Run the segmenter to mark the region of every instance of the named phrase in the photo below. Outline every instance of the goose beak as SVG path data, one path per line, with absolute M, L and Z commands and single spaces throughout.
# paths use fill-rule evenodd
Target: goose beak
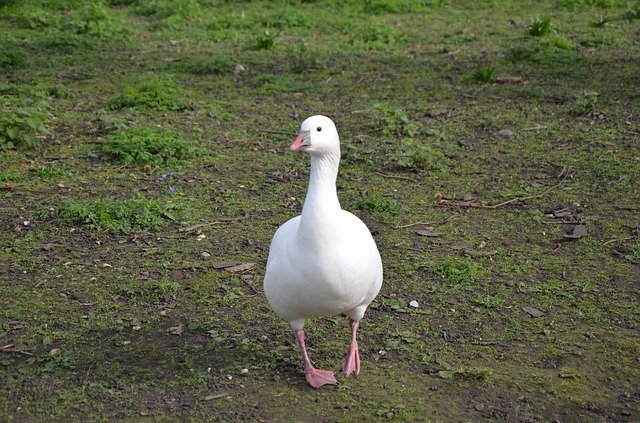
M 290 146 L 290 150 L 295 151 L 301 151 L 305 150 L 310 147 L 310 131 L 302 131 Z

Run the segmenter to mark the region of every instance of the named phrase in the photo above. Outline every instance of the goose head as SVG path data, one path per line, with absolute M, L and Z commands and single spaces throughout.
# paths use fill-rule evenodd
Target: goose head
M 331 119 L 325 116 L 319 115 L 308 117 L 301 125 L 300 132 L 298 136 L 289 148 L 294 151 L 305 151 L 312 155 L 328 155 L 326 154 L 340 155 L 340 150 L 339 137 L 335 125 Z

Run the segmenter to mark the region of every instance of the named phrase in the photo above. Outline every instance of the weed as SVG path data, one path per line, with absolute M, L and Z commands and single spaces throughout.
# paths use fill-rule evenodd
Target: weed
M 69 202 L 64 204 L 59 208 L 58 212 L 63 222 L 68 225 L 75 224 L 82 224 L 115 232 L 129 233 L 140 230 L 156 230 L 162 227 L 170 220 L 176 220 L 171 212 L 177 208 L 172 204 L 161 204 L 158 200 L 147 199 L 140 194 L 136 194 L 131 198 L 123 200 L 117 200 L 106 198 L 99 198 L 91 203 L 81 203 Z
M 478 68 L 473 71 L 471 75 L 474 80 L 480 82 L 488 83 L 489 82 L 493 82 L 495 79 L 495 69 L 493 65 L 489 65 L 487 66 Z
M 266 29 L 265 32 L 257 37 L 254 46 L 254 50 L 270 50 L 275 46 L 277 38 Z
M 0 102 L 2 105 L 2 113 L 0 113 L 0 150 L 16 148 L 30 148 L 35 146 L 38 134 L 49 133 L 47 126 L 52 117 L 48 110 L 49 106 L 48 98 L 42 94 L 37 92 L 32 92 L 30 95 L 20 98 L 14 96 L 0 95 Z
M 557 48 L 561 50 L 570 50 L 575 48 L 575 44 L 568 40 L 562 36 L 558 35 L 556 35 L 543 39 L 543 43 L 549 46 Z
M 592 114 L 595 110 L 595 109 L 599 95 L 599 93 L 594 91 L 585 91 L 576 96 L 575 105 L 577 113 L 584 115 Z
M 364 210 L 368 210 L 374 213 L 383 213 L 381 212 L 397 213 L 400 209 L 400 207 L 396 201 L 392 199 L 384 197 L 374 195 L 362 200 L 357 203 L 357 208 Z
M 373 108 L 377 130 L 382 130 L 382 133 L 387 136 L 398 136 L 415 137 L 419 132 L 422 126 L 418 123 L 412 122 L 408 117 L 405 111 L 399 108 L 395 108 L 387 104 L 381 103 L 375 103 Z
M 396 47 L 402 38 L 402 34 L 397 30 L 390 26 L 382 23 L 368 23 L 355 28 L 352 32 L 353 33 L 351 41 L 354 46 L 366 50 L 389 51 Z
M 109 100 L 107 104 L 111 110 L 127 108 L 148 108 L 165 111 L 172 110 L 183 110 L 189 108 L 183 91 L 170 79 L 158 79 L 132 86 L 127 86 L 123 93 L 116 95 Z
M 531 23 L 528 27 L 528 31 L 530 35 L 538 37 L 544 36 L 550 33 L 552 29 L 551 18 L 547 16 L 533 19 Z
M 404 405 L 400 404 L 392 404 L 385 402 L 381 403 L 376 411 L 376 416 L 383 417 L 390 420 L 395 419 L 402 419 L 406 414 L 406 410 Z
M 164 301 L 166 296 L 175 297 L 181 287 L 180 282 L 161 279 L 163 280 L 132 281 L 118 286 L 118 294 L 134 302 L 153 302 Z
M 457 257 L 447 257 L 447 258 L 431 263 L 427 267 L 429 271 L 440 277 L 444 278 L 452 284 L 456 285 L 467 286 L 476 281 L 484 272 L 481 266 L 477 263 L 466 257 L 461 258 Z
M 156 166 L 164 165 L 171 166 L 181 165 L 194 155 L 194 147 L 192 143 L 184 140 L 176 133 L 146 128 L 131 128 L 109 134 L 107 140 L 103 146 L 102 151 L 114 159 L 125 164 L 135 163 L 140 164 L 150 164 Z
M 0 69 L 15 69 L 23 67 L 26 59 L 27 55 L 25 51 L 19 48 L 8 45 L 3 43 L 0 47 Z
M 395 151 L 393 158 L 396 165 L 401 168 L 410 169 L 426 169 L 445 170 L 451 161 L 441 152 L 429 146 L 412 139 L 407 139 L 402 141 L 400 148 Z
M 631 8 L 631 9 L 624 14 L 624 18 L 628 20 L 635 20 L 640 19 L 640 1 L 637 1 Z
M 473 298 L 474 303 L 483 307 L 488 308 L 497 308 L 503 305 L 505 300 L 504 295 L 494 295 L 496 296 L 488 295 L 478 295 Z
M 598 28 L 602 28 L 609 24 L 609 23 L 613 21 L 613 19 L 609 17 L 603 16 L 601 16 L 590 24 L 592 25 L 590 26 Z
M 58 167 L 41 167 L 35 171 L 37 177 L 43 180 L 49 180 L 58 177 L 64 176 L 66 172 L 64 168 Z

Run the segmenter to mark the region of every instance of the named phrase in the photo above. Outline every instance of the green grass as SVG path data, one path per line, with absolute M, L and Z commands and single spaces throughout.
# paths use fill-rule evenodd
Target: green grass
M 638 2 L 625 0 L 461 1 L 434 0 L 300 1 L 27 0 L 2 2 L 0 61 L 0 295 L 0 421 L 527 421 L 639 421 L 637 385 L 640 308 L 637 301 L 640 246 L 637 234 L 640 172 L 637 110 Z M 315 391 L 306 385 L 297 346 L 288 326 L 269 307 L 261 288 L 271 236 L 279 225 L 300 213 L 307 185 L 309 158 L 288 150 L 302 120 L 319 112 L 335 119 L 343 153 L 337 187 L 341 205 L 367 223 L 380 250 L 386 275 L 382 290 L 362 321 L 358 337 L 362 368 L 359 378 L 338 377 L 339 386 Z M 338 370 L 348 346 L 349 331 L 346 317 L 310 318 L 305 329 L 311 359 L 320 368 Z M 256 263 L 243 273 L 224 270 L 225 263 Z M 579 221 L 588 233 L 577 240 L 565 237 Z
M 114 110 L 128 108 L 148 108 L 162 111 L 175 110 L 183 110 L 189 107 L 186 95 L 171 79 L 155 79 L 155 80 L 140 82 L 139 84 L 127 86 L 124 91 L 110 98 L 107 104 L 110 109 Z
M 160 131 L 149 128 L 130 128 L 112 133 L 108 135 L 102 151 L 117 162 L 125 164 L 134 163 L 144 165 L 148 164 L 156 166 L 176 166 L 183 165 L 194 156 L 194 147 L 192 143 L 184 140 L 177 134 L 166 131 Z
M 59 209 L 58 213 L 63 222 L 68 225 L 75 224 L 87 225 L 94 228 L 109 230 L 116 232 L 129 233 L 142 230 L 157 230 L 165 226 L 168 221 L 176 220 L 173 214 L 176 205 L 170 204 L 163 204 L 157 200 L 147 199 L 141 195 L 137 195 L 131 198 L 123 200 L 104 199 L 100 198 L 90 203 L 83 203 L 69 202 L 62 205 Z

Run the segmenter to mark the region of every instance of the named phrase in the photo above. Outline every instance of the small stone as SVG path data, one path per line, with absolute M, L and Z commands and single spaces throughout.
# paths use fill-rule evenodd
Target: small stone
M 243 73 L 246 69 L 242 64 L 236 64 L 234 68 L 234 73 L 237 74 Z
M 206 238 L 206 235 L 205 234 L 201 234 L 197 236 L 196 239 L 198 241 L 200 241 Z
M 132 330 L 137 331 L 141 330 L 141 326 L 139 325 L 134 325 L 132 328 Z
M 29 226 L 30 222 L 31 221 L 25 220 L 22 222 L 23 226 L 27 227 L 25 226 Z
M 482 404 L 478 403 L 480 404 L 475 404 L 474 408 L 475 408 L 476 411 L 483 411 L 485 408 L 484 404 Z
M 522 310 L 526 313 L 535 318 L 538 318 L 544 315 L 545 313 L 542 311 L 532 307 L 523 307 Z
M 414 308 L 418 308 L 419 307 L 419 303 L 415 300 L 413 300 L 409 303 L 409 307 L 410 306 Z
M 496 131 L 496 135 L 508 138 L 510 138 L 514 136 L 514 134 L 511 130 L 507 129 L 504 129 L 497 132 Z
M 209 252 L 205 251 L 204 250 L 201 254 L 202 257 L 205 258 L 210 258 L 211 256 L 211 254 Z
M 226 375 L 226 377 L 228 380 L 232 380 L 233 378 L 233 376 L 231 375 Z
M 240 374 L 244 376 L 248 375 L 249 371 L 250 370 L 246 368 L 242 368 L 244 369 L 241 369 Z
M 133 342 L 128 340 L 127 341 L 123 341 L 122 344 L 126 346 L 127 345 L 131 344 Z

